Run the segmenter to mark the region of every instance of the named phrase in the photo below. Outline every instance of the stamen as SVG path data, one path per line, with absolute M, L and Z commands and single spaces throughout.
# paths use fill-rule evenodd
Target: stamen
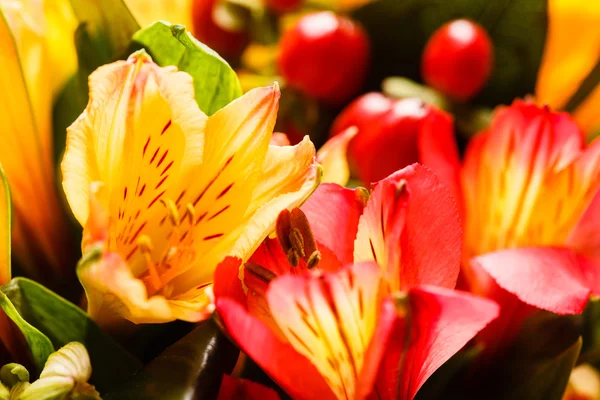
M 190 203 L 189 202 L 186 206 L 186 215 L 188 218 L 190 226 L 191 225 L 192 225 L 195 219 L 195 210 L 194 206 Z
M 146 235 L 141 235 L 137 241 L 138 247 L 140 251 L 144 257 L 147 263 L 150 281 L 150 282 L 153 287 L 152 291 L 157 290 L 162 286 L 162 283 L 156 265 L 152 259 L 151 255 L 153 250 L 151 239 Z
M 298 266 L 300 257 L 299 256 L 295 249 L 292 248 L 287 252 L 286 257 L 290 265 L 291 265 L 294 267 Z
M 318 265 L 321 259 L 321 254 L 318 250 L 314 252 L 308 257 L 307 264 L 307 268 L 311 269 Z
M 169 219 L 175 228 L 179 225 L 179 215 L 177 207 L 173 201 L 169 199 L 166 200 L 162 199 L 159 201 L 166 207 L 168 214 Z
M 296 251 L 300 257 L 305 257 L 304 244 L 304 240 L 301 233 L 298 228 L 295 227 L 291 229 L 289 236 L 289 238 L 292 245 L 292 246 Z

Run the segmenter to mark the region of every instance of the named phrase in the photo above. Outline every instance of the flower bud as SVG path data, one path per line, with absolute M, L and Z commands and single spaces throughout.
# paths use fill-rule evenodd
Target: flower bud
M 338 16 L 331 12 L 318 12 L 301 17 L 294 27 L 284 33 L 280 43 L 281 49 L 278 61 L 279 70 L 290 86 L 295 88 L 309 96 L 329 104 L 336 105 L 343 104 L 359 92 L 364 82 L 369 64 L 370 54 L 370 46 L 367 36 L 361 27 L 354 22 L 346 18 Z
M 462 19 L 453 21 L 439 28 L 430 38 L 423 53 L 421 70 L 423 79 L 426 83 L 450 97 L 460 101 L 465 101 L 478 94 L 485 84 L 492 70 L 493 58 L 493 45 L 487 33 L 479 24 Z

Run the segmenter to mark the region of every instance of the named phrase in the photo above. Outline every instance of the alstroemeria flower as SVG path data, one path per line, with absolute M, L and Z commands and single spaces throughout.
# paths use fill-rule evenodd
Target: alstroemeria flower
M 0 78 L 0 84 L 5 94 L 0 101 L 0 121 L 4 132 L 0 149 L 0 160 L 11 187 L 15 221 L 13 228 L 13 250 L 28 275 L 42 281 L 56 283 L 72 272 L 73 261 L 68 256 L 68 233 L 55 186 L 53 161 L 51 112 L 52 108 L 52 69 L 48 67 L 48 45 L 43 28 L 45 23 L 43 11 L 28 6 L 29 2 L 3 0 L 0 4 L 0 41 L 3 72 Z
M 547 107 L 540 107 L 529 101 L 517 101 L 510 106 L 497 110 L 489 129 L 473 138 L 467 149 L 461 173 L 462 192 L 465 221 L 465 236 L 463 274 L 466 285 L 474 292 L 494 299 L 502 306 L 501 316 L 488 329 L 484 339 L 507 344 L 518 331 L 524 319 L 538 308 L 561 314 L 576 314 L 582 312 L 591 293 L 600 293 L 600 271 L 597 257 L 600 252 L 600 231 L 594 217 L 600 211 L 600 200 L 596 197 L 600 186 L 600 140 L 586 146 L 581 131 L 568 114 L 551 112 Z
M 457 209 L 450 194 L 433 173 L 421 166 L 413 165 L 379 182 L 366 204 L 364 189 L 352 190 L 332 184 L 323 184 L 302 208 L 314 228 L 314 236 L 323 254 L 317 268 L 309 270 L 310 262 L 291 268 L 285 253 L 285 245 L 279 248 L 271 238 L 255 254 L 244 270 L 245 295 L 238 278 L 238 264 L 232 259 L 220 265 L 215 276 L 216 307 L 228 332 L 244 351 L 295 399 L 362 399 L 374 395 L 383 399 L 413 399 L 419 389 L 434 371 L 460 349 L 497 315 L 498 310 L 493 302 L 454 290 L 460 262 L 461 236 Z M 299 222 L 297 232 L 292 222 L 291 235 L 301 232 L 302 240 L 293 239 L 293 249 L 306 255 L 310 236 Z M 281 234 L 285 229 L 278 229 L 278 239 L 282 241 Z
M 129 59 L 101 67 L 90 76 L 90 101 L 85 111 L 68 130 L 67 147 L 62 166 L 65 193 L 76 218 L 84 226 L 84 251 L 100 247 L 103 254 L 84 258 L 77 272 L 85 288 L 92 317 L 103 322 L 115 318 L 125 318 L 137 323 L 164 322 L 176 319 L 195 321 L 205 318 L 210 309 L 209 294 L 215 267 L 228 255 L 245 261 L 273 229 L 278 214 L 284 209 L 301 205 L 320 182 L 320 169 L 314 161 L 315 148 L 307 138 L 295 146 L 269 146 L 281 94 L 277 86 L 252 90 L 208 118 L 196 105 L 191 76 L 172 67 L 160 68 L 142 51 L 132 55 Z

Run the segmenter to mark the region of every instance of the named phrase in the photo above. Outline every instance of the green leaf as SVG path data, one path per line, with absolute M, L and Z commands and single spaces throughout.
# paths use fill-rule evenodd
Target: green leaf
M 495 353 L 494 358 L 485 365 L 472 369 L 470 383 L 475 386 L 476 394 L 470 393 L 461 398 L 472 398 L 527 400 L 561 400 L 572 370 L 575 365 L 582 346 L 582 340 L 579 334 L 581 321 L 578 316 L 559 316 L 550 313 L 538 311 L 526 321 L 518 336 L 510 346 L 502 351 Z M 472 386 L 463 384 L 454 387 L 467 387 Z
M 12 214 L 10 194 L 8 183 L 1 165 L 0 166 L 0 285 L 8 282 L 11 278 L 11 212 Z
M 139 362 L 100 330 L 97 326 L 82 310 L 35 282 L 24 278 L 16 278 L 0 288 L 0 304 L 24 335 L 29 338 L 35 346 L 30 345 L 31 353 L 35 352 L 35 358 L 38 369 L 44 364 L 49 353 L 73 341 L 81 342 L 88 350 L 93 368 L 91 380 L 101 392 L 109 389 L 122 382 L 140 368 Z
M 370 77 L 370 88 L 378 90 L 382 80 L 389 76 L 401 76 L 416 80 L 420 80 L 421 53 L 428 39 L 435 30 L 443 24 L 456 18 L 469 18 L 484 26 L 492 39 L 495 47 L 495 55 L 493 75 L 481 94 L 475 99 L 475 103 L 491 106 L 510 103 L 516 97 L 520 97 L 534 92 L 539 67 L 544 49 L 547 27 L 547 0 L 530 0 L 526 1 L 512 0 L 454 0 L 450 1 L 430 0 L 379 0 L 361 7 L 353 13 L 353 17 L 363 24 L 372 40 L 373 62 Z
M 183 338 L 168 348 L 123 386 L 102 396 L 104 400 L 136 400 L 142 398 L 148 400 L 160 399 L 179 400 L 201 398 L 215 398 L 218 392 L 222 375 L 231 372 L 237 360 L 239 351 L 220 330 L 213 320 L 208 320 Z
M 237 75 L 227 62 L 211 49 L 197 40 L 180 25 L 172 25 L 162 21 L 158 21 L 134 34 L 133 39 L 136 44 L 146 49 L 156 63 L 162 66 L 173 65 L 177 66 L 179 70 L 189 73 L 194 79 L 196 100 L 200 109 L 207 114 L 211 115 L 241 95 L 242 91 Z
M 36 367 L 38 373 L 41 372 L 48 357 L 55 349 L 50 339 L 32 325 L 27 322 L 20 314 L 16 307 L 12 304 L 9 298 L 0 290 L 0 307 L 4 312 L 14 323 L 23 335 L 28 347 L 33 361 Z

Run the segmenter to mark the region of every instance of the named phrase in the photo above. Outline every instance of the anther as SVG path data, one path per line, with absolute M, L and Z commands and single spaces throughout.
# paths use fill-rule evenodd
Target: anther
M 292 244 L 292 248 L 296 251 L 301 258 L 305 257 L 304 246 L 304 240 L 301 233 L 298 228 L 293 227 L 289 235 L 290 243 Z
M 311 269 L 317 266 L 321 259 L 321 254 L 319 250 L 315 251 L 308 257 L 307 264 L 307 268 Z
M 179 224 L 179 215 L 177 207 L 173 201 L 169 199 L 165 200 L 160 198 L 160 202 L 165 206 L 167 210 L 167 214 L 173 226 L 178 226 Z
M 186 215 L 188 218 L 190 226 L 191 225 L 193 225 L 195 218 L 195 210 L 194 206 L 190 203 L 189 202 L 186 206 Z
M 158 272 L 157 267 L 151 257 L 153 248 L 151 240 L 147 235 L 140 235 L 137 241 L 138 247 L 143 255 L 147 263 L 150 282 L 154 290 L 158 290 L 162 285 L 162 283 Z
M 290 265 L 292 265 L 294 267 L 298 266 L 300 257 L 299 256 L 295 249 L 291 248 L 291 250 L 290 248 L 286 254 L 286 257 Z

